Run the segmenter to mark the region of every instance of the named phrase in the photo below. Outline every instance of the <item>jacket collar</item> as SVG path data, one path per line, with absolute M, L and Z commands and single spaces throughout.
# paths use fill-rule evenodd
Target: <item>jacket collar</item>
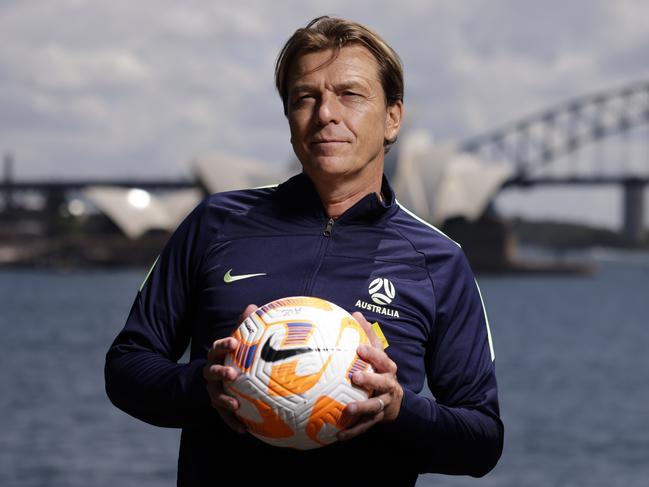
M 281 204 L 292 214 L 317 217 L 319 219 L 326 219 L 327 216 L 314 184 L 303 172 L 292 177 L 278 186 L 276 194 Z M 369 193 L 341 215 L 336 221 L 340 222 L 370 222 L 378 219 L 397 210 L 395 195 L 385 175 L 383 175 L 381 192 L 383 197 L 383 202 L 376 193 Z

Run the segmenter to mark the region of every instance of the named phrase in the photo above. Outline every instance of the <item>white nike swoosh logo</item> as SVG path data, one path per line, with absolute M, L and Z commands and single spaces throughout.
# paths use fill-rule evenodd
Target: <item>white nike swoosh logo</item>
M 267 274 L 265 273 L 248 274 L 242 275 L 231 275 L 231 273 L 232 269 L 229 269 L 224 276 L 223 279 L 225 283 L 229 283 L 234 282 L 240 280 L 256 277 L 263 276 Z

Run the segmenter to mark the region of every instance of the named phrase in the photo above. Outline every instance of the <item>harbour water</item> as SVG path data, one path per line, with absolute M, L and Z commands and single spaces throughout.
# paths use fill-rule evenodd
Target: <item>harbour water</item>
M 649 254 L 595 252 L 580 257 L 596 262 L 599 271 L 591 276 L 519 276 L 479 278 L 490 319 L 495 346 L 502 414 L 507 429 L 504 455 L 495 470 L 483 479 L 421 475 L 418 486 L 509 486 L 513 487 L 582 486 L 646 486 L 649 472 Z M 19 487 L 174 486 L 179 431 L 151 427 L 124 414 L 110 404 L 103 390 L 103 362 L 106 349 L 123 324 L 136 291 L 146 271 L 58 272 L 42 270 L 0 271 L 0 486 Z

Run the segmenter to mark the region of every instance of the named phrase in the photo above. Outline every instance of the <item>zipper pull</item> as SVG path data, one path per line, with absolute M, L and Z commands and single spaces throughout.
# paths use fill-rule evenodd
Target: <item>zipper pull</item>
M 332 231 L 334 223 L 334 219 L 332 218 L 330 218 L 327 223 L 323 232 L 323 235 L 328 237 L 331 236 Z

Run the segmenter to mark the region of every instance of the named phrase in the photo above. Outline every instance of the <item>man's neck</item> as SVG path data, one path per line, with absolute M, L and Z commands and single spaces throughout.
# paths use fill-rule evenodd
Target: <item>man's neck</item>
M 350 180 L 336 181 L 313 181 L 322 203 L 327 216 L 336 219 L 368 194 L 375 193 L 381 198 L 382 174 L 382 170 L 368 179 L 351 178 Z

